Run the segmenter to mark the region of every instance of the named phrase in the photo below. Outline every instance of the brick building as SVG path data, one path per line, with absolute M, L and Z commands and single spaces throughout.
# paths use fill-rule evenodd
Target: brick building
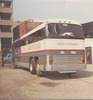
M 14 28 L 20 24 L 22 22 L 20 21 L 13 21 L 13 28 Z
M 11 47 L 11 43 L 13 39 L 12 27 L 13 23 L 13 0 L 0 0 L 0 67 L 4 65 L 4 57 L 9 51 Z

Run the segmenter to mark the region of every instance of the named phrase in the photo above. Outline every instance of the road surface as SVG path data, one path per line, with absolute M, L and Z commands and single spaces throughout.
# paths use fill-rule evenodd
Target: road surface
M 93 99 L 93 65 L 89 65 L 87 66 L 87 70 L 83 71 L 78 71 L 77 74 L 70 75 L 66 74 L 61 74 L 54 72 L 56 73 L 46 73 L 45 72 L 44 77 L 39 77 L 35 75 L 31 75 L 28 69 L 20 68 L 14 69 L 10 68 L 13 66 L 10 64 L 9 63 L 6 67 L 0 68 L 0 99 L 5 99 L 3 98 L 16 99 L 14 98 L 22 99 L 20 98 L 29 99 Z

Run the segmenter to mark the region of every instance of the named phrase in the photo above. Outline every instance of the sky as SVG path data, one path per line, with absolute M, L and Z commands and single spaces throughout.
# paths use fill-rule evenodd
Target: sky
M 13 19 L 17 21 L 23 21 L 29 19 L 37 20 L 38 21 L 50 19 L 55 18 L 63 18 L 75 20 L 80 22 L 81 23 L 85 23 L 93 21 L 93 0 L 13 0 L 13 17 L 14 17 Z

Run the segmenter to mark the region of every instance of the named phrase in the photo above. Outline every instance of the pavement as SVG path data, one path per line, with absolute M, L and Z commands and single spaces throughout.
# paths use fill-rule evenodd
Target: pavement
M 44 73 L 44 77 L 39 77 L 35 75 L 31 75 L 28 69 L 23 68 L 19 67 L 20 68 L 14 69 L 12 68 L 12 64 L 8 64 L 4 67 L 0 68 L 0 100 L 3 99 L 3 100 L 6 99 L 6 100 L 9 99 L 32 99 L 30 100 L 35 99 L 93 99 L 93 65 L 87 65 L 87 70 L 82 71 L 78 71 L 77 73 L 72 75 L 59 73 L 56 72 L 52 73 Z

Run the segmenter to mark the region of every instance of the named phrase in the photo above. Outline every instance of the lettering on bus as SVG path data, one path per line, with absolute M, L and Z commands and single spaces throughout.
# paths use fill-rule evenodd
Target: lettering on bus
M 28 46 L 28 50 L 40 49 L 41 45 L 42 44 L 38 43 L 36 44 L 30 45 Z
M 22 53 L 27 52 L 32 52 L 30 51 L 40 49 L 41 45 L 42 44 L 39 43 L 35 44 L 31 44 L 27 46 L 25 46 L 21 48 L 22 52 Z
M 57 45 L 78 45 L 78 43 L 57 43 Z

